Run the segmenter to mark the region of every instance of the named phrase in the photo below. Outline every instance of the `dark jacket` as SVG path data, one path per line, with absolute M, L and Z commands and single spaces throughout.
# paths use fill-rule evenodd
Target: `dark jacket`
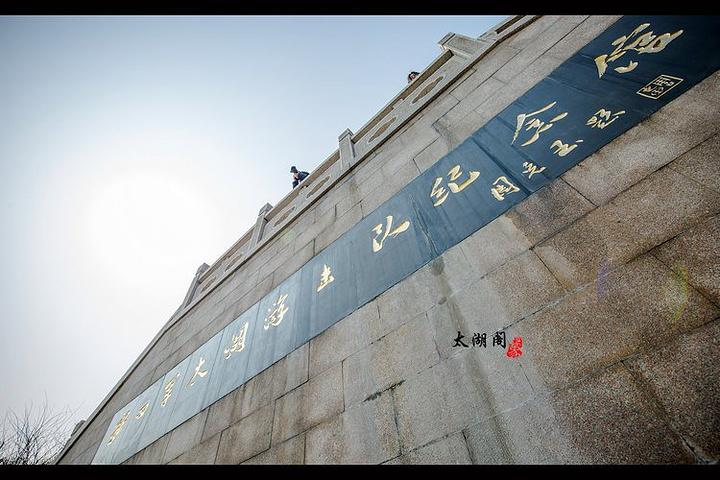
M 308 172 L 304 171 L 300 171 L 298 177 L 298 179 L 293 179 L 292 187 L 294 188 L 297 187 L 300 182 L 306 178 L 309 174 Z

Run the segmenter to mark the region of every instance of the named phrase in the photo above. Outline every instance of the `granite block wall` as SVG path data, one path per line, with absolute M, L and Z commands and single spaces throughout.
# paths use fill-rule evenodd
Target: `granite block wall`
M 513 208 L 124 462 L 131 464 L 713 464 L 720 458 L 720 267 L 718 252 L 720 197 L 719 149 L 720 73 L 715 73 Z M 232 275 L 162 334 L 65 453 L 61 463 L 89 463 L 115 412 L 177 364 L 334 240 L 451 150 L 620 17 L 616 16 L 541 16 L 531 20 L 492 49 L 287 226 Z M 511 358 L 491 343 L 491 334 L 499 330 L 522 341 L 522 356 Z M 472 344 L 473 333 L 488 333 L 486 348 Z M 468 347 L 457 346 L 460 331 Z

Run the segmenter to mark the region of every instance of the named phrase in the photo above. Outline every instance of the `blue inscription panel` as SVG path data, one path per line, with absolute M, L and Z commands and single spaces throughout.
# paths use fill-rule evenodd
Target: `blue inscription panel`
M 307 263 L 201 347 L 115 414 L 92 463 L 120 463 L 264 370 L 479 229 L 713 73 L 720 69 L 720 40 L 717 17 L 711 16 L 624 16 L 455 148 Z

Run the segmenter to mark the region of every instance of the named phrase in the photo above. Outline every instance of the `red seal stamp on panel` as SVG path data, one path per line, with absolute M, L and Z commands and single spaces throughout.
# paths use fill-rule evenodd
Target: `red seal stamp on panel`
M 511 358 L 516 358 L 522 355 L 522 351 L 520 350 L 522 346 L 522 341 L 521 337 L 515 337 L 509 345 L 506 355 Z

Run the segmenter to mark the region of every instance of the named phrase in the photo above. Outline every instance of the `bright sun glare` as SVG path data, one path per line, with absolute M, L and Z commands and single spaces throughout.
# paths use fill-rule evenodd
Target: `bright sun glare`
M 172 173 L 147 170 L 137 170 L 117 176 L 96 192 L 89 205 L 86 222 L 87 236 L 94 260 L 103 266 L 104 272 L 129 285 L 142 286 L 137 283 L 144 280 L 151 286 L 155 276 L 151 273 L 169 269 L 193 256 L 206 250 L 206 238 L 215 223 L 215 214 L 208 201 L 190 180 Z M 188 279 L 192 277 L 194 271 L 187 271 Z M 150 275 L 142 275 L 143 271 L 150 272 Z

